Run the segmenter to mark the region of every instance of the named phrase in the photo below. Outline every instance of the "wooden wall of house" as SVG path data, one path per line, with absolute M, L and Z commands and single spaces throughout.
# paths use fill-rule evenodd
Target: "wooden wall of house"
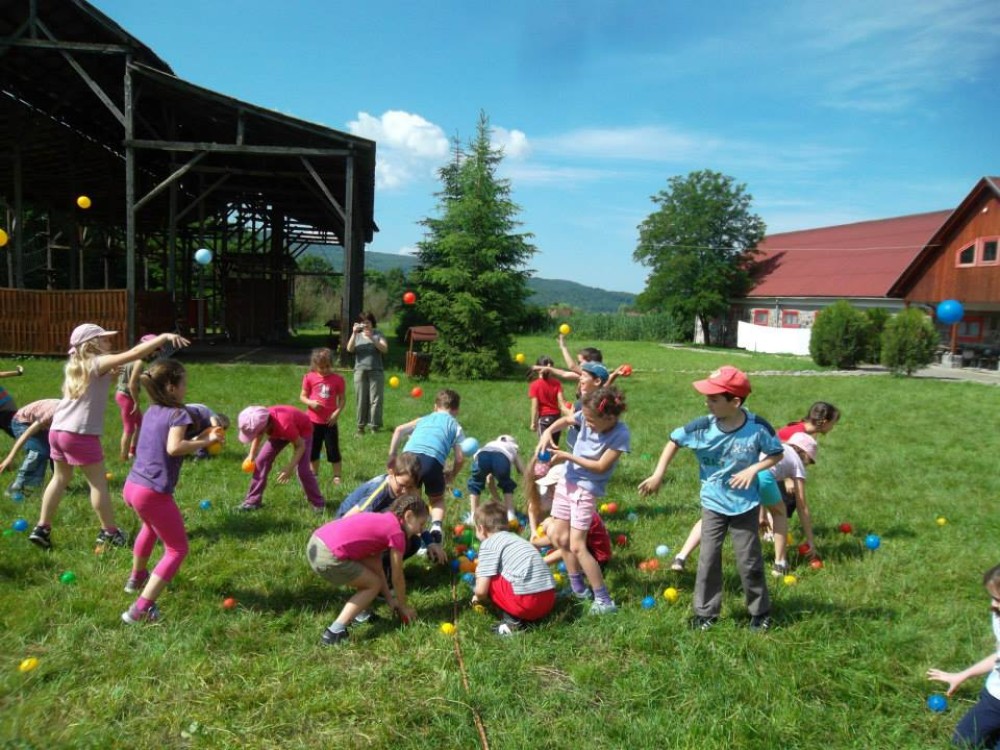
M 977 266 L 957 267 L 957 254 L 979 238 L 987 237 L 1000 238 L 1000 200 L 991 194 L 970 209 L 964 222 L 946 240 L 946 245 L 906 296 L 908 302 L 933 303 L 946 299 L 958 299 L 967 307 L 977 304 L 1000 304 L 1000 263 L 993 265 L 978 265 L 980 251 L 977 247 Z

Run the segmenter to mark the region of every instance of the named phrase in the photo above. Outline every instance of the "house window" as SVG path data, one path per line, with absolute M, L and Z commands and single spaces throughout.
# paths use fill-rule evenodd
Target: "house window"
M 799 311 L 782 311 L 782 327 L 787 328 L 796 328 L 800 327 L 799 316 Z
M 958 266 L 975 266 L 976 250 L 976 246 L 974 244 L 964 248 L 958 253 L 957 262 Z
M 994 265 L 998 264 L 998 242 L 1000 238 L 994 237 L 980 240 L 981 247 L 980 254 L 980 264 L 985 265 Z
M 768 326 L 769 324 L 769 310 L 756 309 L 752 311 L 753 317 L 753 325 Z
M 983 329 L 984 319 L 981 317 L 966 317 L 958 323 L 956 334 L 957 341 L 965 343 L 976 343 L 982 341 L 983 337 Z

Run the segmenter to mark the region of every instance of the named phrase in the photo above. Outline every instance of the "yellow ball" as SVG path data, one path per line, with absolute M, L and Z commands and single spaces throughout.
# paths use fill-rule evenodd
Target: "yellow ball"
M 209 455 L 214 456 L 219 455 L 222 451 L 222 443 L 212 443 L 207 446 L 207 451 Z
M 391 376 L 388 381 L 391 388 L 398 388 L 400 384 L 400 379 L 396 376 Z
M 679 598 L 679 593 L 677 589 L 673 587 L 669 587 L 663 591 L 663 596 L 669 603 L 675 603 Z
M 553 579 L 556 584 L 561 585 L 564 579 L 562 574 L 556 571 L 553 575 Z
M 937 525 L 942 526 L 946 525 L 948 522 L 946 518 L 942 516 L 936 519 L 936 521 Z
M 524 354 L 519 352 L 515 355 L 514 359 L 518 364 L 522 364 L 524 363 L 526 358 Z
M 794 537 L 790 532 L 786 536 L 786 540 L 788 545 L 794 545 L 795 542 Z
M 786 586 L 792 586 L 796 584 L 797 580 L 796 576 L 791 574 L 784 575 L 783 581 Z
M 113 480 L 114 476 L 111 472 L 107 472 L 106 475 L 106 480 L 110 481 Z
M 78 207 L 85 210 L 90 208 L 92 204 L 91 200 L 88 196 L 84 195 L 80 195 L 76 200 Z
M 608 503 L 604 503 L 599 506 L 599 512 L 603 514 L 607 514 L 608 512 Z
M 448 635 L 453 635 L 456 631 L 455 625 L 450 622 L 445 622 L 440 625 L 440 630 L 443 634 Z
M 38 659 L 34 657 L 30 657 L 21 661 L 19 668 L 19 672 L 26 673 L 31 671 L 38 667 L 39 663 Z
M 559 333 L 565 336 L 570 334 L 572 330 L 568 324 L 565 323 L 560 325 L 559 329 Z
M 0 228 L 0 247 L 4 247 L 8 244 L 9 238 L 7 232 Z

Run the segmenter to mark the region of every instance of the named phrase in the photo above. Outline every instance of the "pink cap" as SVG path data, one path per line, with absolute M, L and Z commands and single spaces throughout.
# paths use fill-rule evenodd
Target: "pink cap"
M 249 406 L 242 410 L 238 417 L 239 434 L 238 436 L 241 443 L 249 443 L 266 428 L 270 416 L 267 408 L 262 406 Z
M 792 434 L 785 442 L 802 450 L 807 456 L 810 463 L 816 463 L 818 450 L 818 443 L 812 436 L 804 432 Z
M 751 393 L 750 383 L 746 374 L 733 366 L 723 366 L 711 373 L 707 379 L 695 381 L 692 386 L 703 395 L 715 395 L 727 393 L 743 399 Z
M 70 338 L 70 354 L 76 353 L 77 349 L 85 343 L 96 338 L 105 337 L 110 337 L 116 335 L 118 331 L 107 331 L 97 324 L 89 323 L 78 325 L 73 331 Z

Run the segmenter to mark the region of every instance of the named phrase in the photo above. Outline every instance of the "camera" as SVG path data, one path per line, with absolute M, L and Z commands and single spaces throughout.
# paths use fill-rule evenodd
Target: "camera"
M 353 326 L 353 331 L 356 333 L 363 332 L 364 328 L 363 324 L 357 323 Z

